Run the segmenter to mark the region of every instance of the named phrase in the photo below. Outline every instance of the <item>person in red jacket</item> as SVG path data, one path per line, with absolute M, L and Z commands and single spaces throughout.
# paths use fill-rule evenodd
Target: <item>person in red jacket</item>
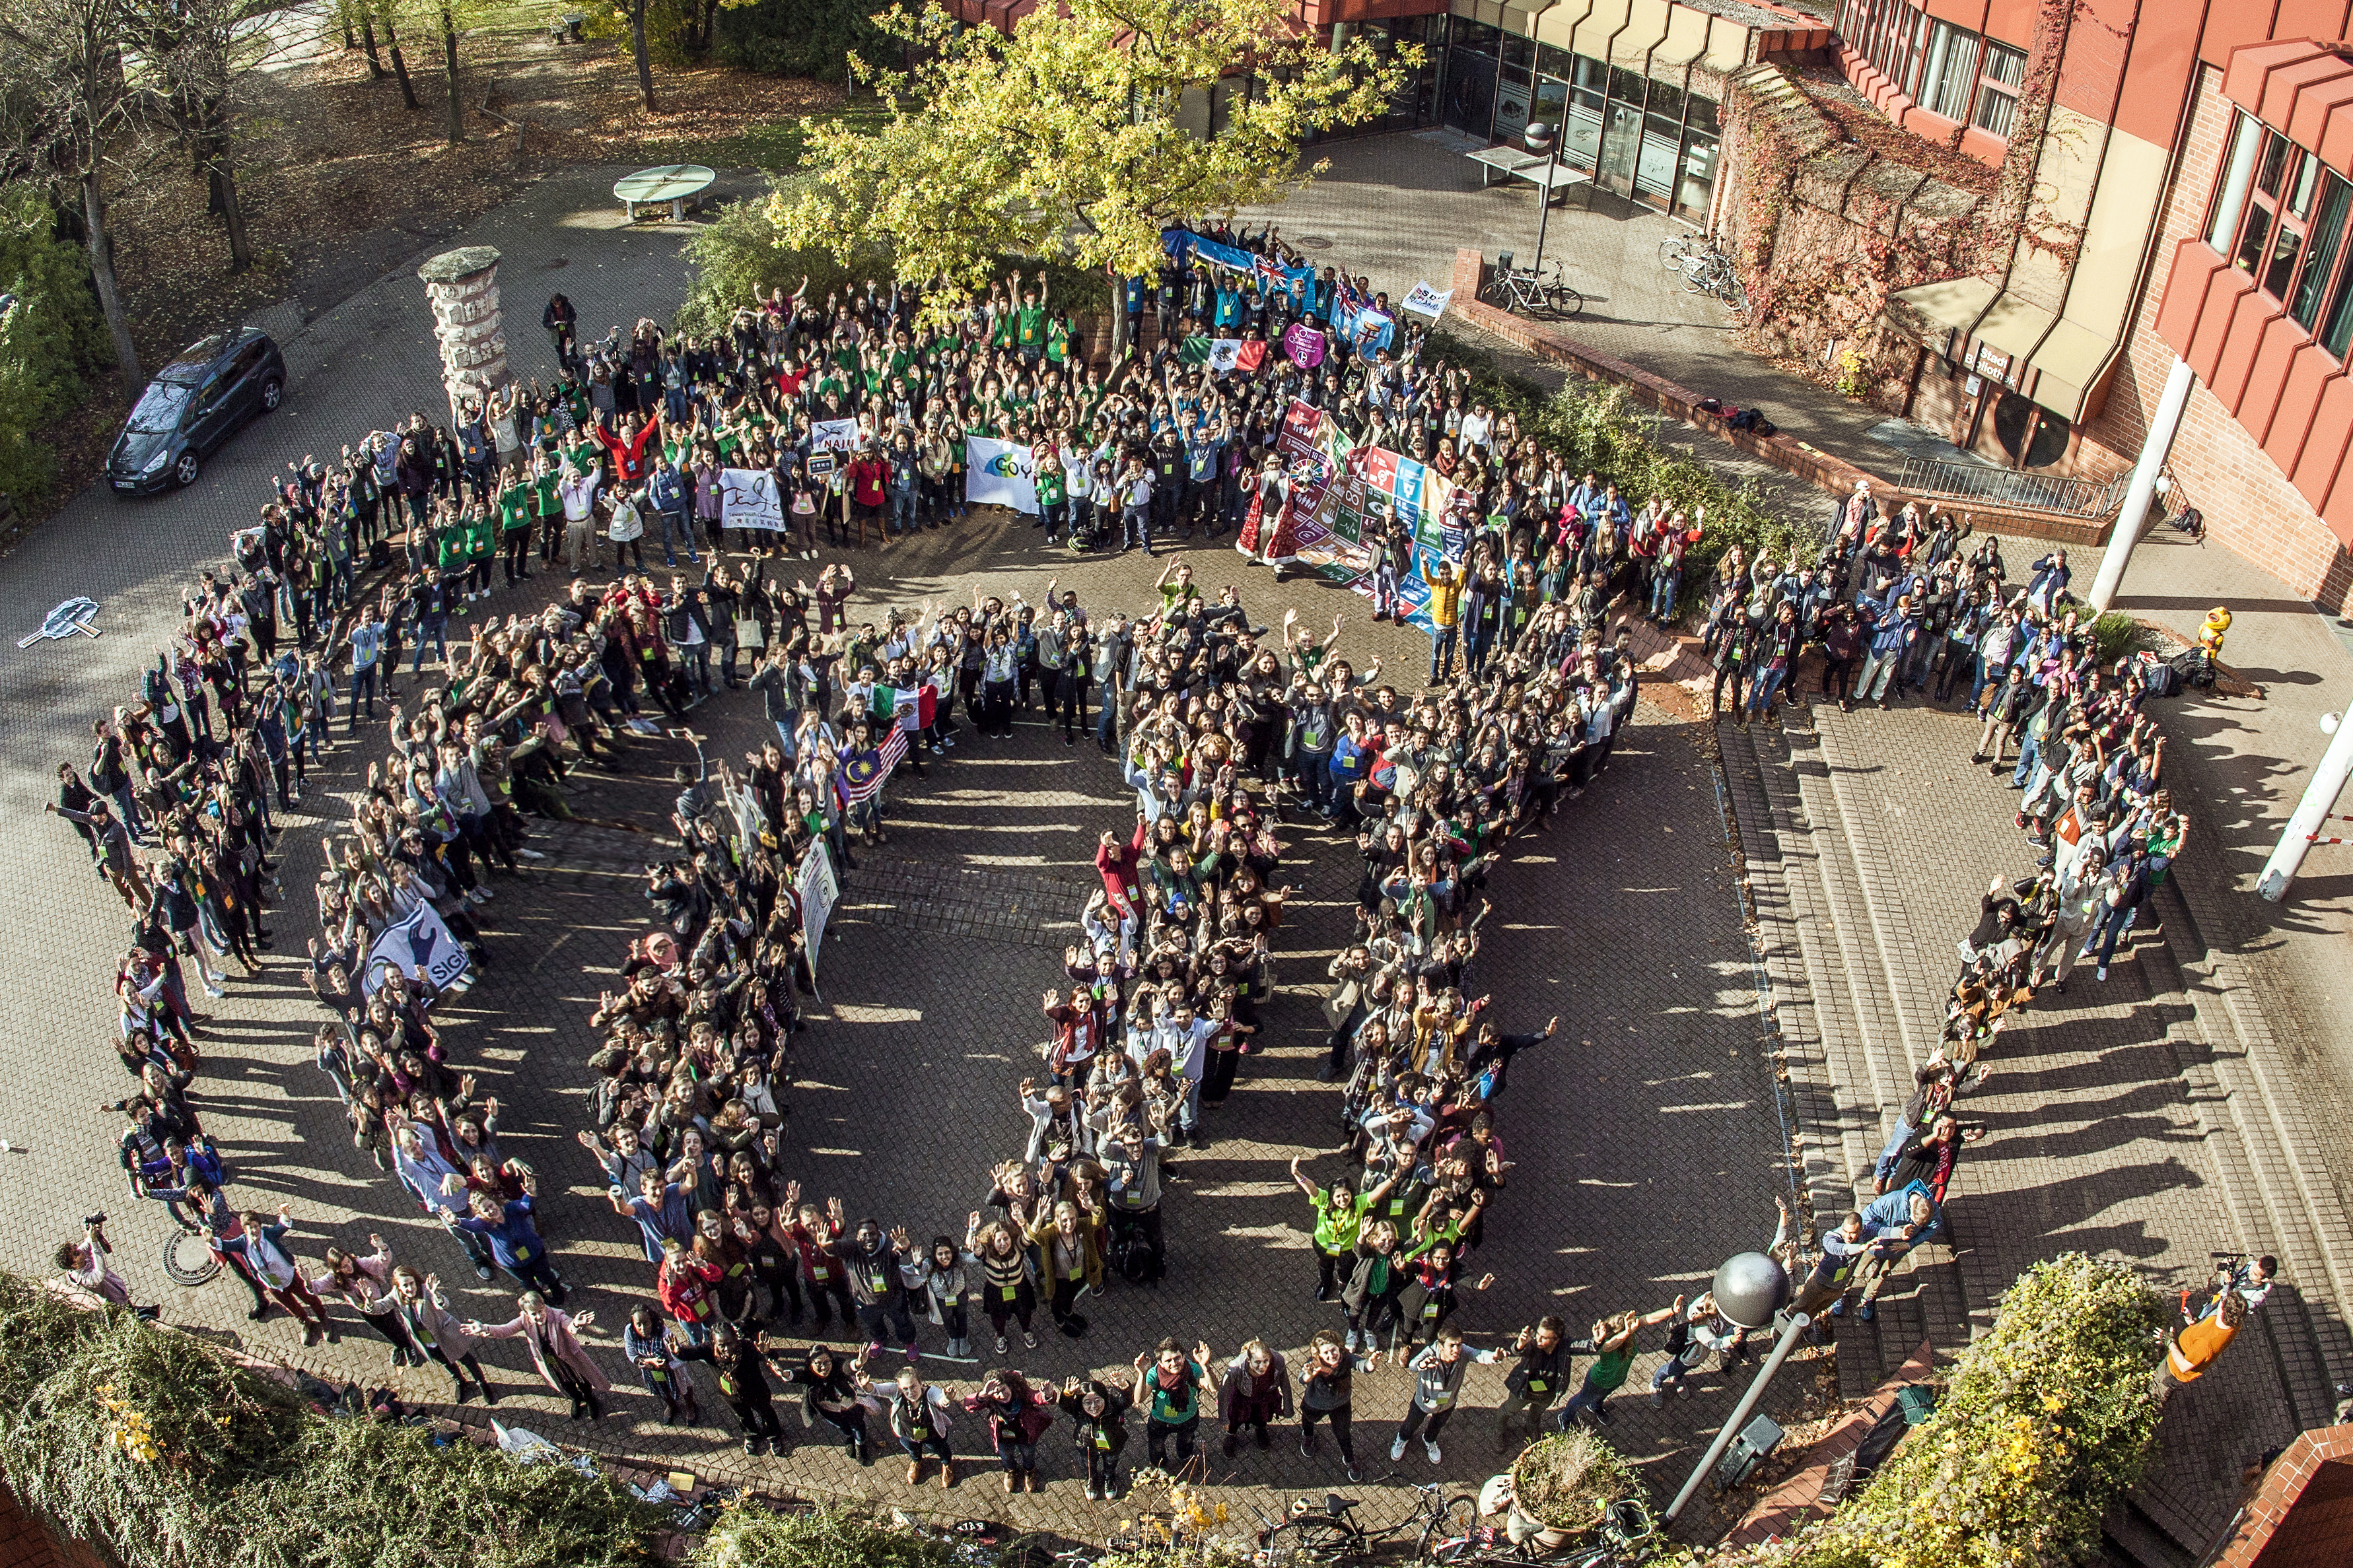
M 610 456 L 622 488 L 630 488 L 643 483 L 648 470 L 647 448 L 657 426 L 651 421 L 640 422 L 636 415 L 624 416 L 620 433 L 610 430 L 600 424 L 591 426 L 590 435 Z
M 849 468 L 849 478 L 860 539 L 867 523 L 871 521 L 881 535 L 882 509 L 886 499 L 885 485 L 889 471 L 888 467 L 871 447 L 863 447 Z
M 798 1205 L 794 1222 L 785 1227 L 784 1239 L 796 1249 L 817 1318 L 818 1331 L 821 1335 L 829 1328 L 836 1305 L 846 1326 L 856 1320 L 844 1265 L 832 1253 L 829 1243 L 842 1233 L 840 1223 L 828 1221 L 814 1205 Z M 786 1196 L 788 1210 L 797 1205 L 797 1183 L 789 1184 Z
M 713 1291 L 723 1270 L 715 1264 L 698 1259 L 678 1237 L 668 1237 L 662 1243 L 664 1257 L 656 1279 L 656 1295 L 665 1311 L 678 1323 L 690 1342 L 700 1346 L 708 1341 L 712 1321 L 720 1315 Z
M 1138 890 L 1138 868 L 1149 826 L 1140 814 L 1134 838 L 1124 846 L 1112 832 L 1102 834 L 1094 862 L 1112 906 L 1124 919 L 1134 916 L 1134 901 Z

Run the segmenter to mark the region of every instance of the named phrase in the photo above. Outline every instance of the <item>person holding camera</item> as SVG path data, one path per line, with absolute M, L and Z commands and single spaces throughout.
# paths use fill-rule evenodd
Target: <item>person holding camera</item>
M 140 1307 L 133 1302 L 127 1283 L 111 1267 L 109 1259 L 111 1249 L 104 1232 L 107 1216 L 102 1212 L 84 1217 L 84 1239 L 79 1243 L 69 1241 L 58 1244 L 54 1260 L 69 1283 L 96 1295 L 114 1306 L 128 1307 L 142 1320 L 152 1321 L 160 1317 L 160 1307 Z

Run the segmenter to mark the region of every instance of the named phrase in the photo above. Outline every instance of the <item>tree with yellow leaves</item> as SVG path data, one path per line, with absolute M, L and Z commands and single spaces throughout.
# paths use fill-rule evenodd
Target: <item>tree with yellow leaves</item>
M 879 128 L 813 125 L 814 186 L 797 197 L 773 196 L 775 220 L 785 244 L 843 254 L 879 243 L 892 249 L 900 277 L 934 285 L 927 308 L 944 319 L 961 308 L 956 292 L 985 287 L 1000 255 L 1065 255 L 1076 264 L 1125 277 L 1152 272 L 1162 261 L 1161 230 L 1171 223 L 1273 202 L 1327 166 L 1299 162 L 1306 134 L 1360 122 L 1379 113 L 1419 54 L 1409 47 L 1382 61 L 1363 38 L 1332 51 L 1294 28 L 1281 0 L 1065 0 L 1022 16 L 1010 38 L 988 27 L 965 30 L 937 8 L 893 10 L 875 21 L 923 61 L 910 70 L 883 69 L 853 56 L 852 75 L 889 101 L 892 112 Z M 1247 76 L 1250 90 L 1232 96 L 1230 117 L 1215 138 L 1201 138 L 1180 124 L 1180 111 L 1226 78 Z

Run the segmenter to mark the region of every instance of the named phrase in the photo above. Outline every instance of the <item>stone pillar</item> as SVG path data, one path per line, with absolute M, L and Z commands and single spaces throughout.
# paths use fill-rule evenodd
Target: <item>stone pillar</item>
M 443 368 L 443 377 L 453 419 L 459 416 L 466 403 L 480 405 L 491 393 L 511 380 L 501 316 L 497 272 L 500 254 L 493 247 L 465 247 L 431 258 L 417 274 L 427 287 Z

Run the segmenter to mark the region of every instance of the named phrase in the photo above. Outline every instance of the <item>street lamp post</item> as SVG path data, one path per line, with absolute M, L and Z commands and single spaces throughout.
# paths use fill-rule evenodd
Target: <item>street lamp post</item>
M 1663 1516 L 1664 1522 L 1672 1522 L 1685 1507 L 1760 1399 L 1771 1379 L 1811 1321 L 1806 1313 L 1779 1313 L 1790 1288 L 1787 1273 L 1778 1262 L 1765 1254 L 1750 1252 L 1734 1256 L 1718 1268 L 1712 1286 L 1718 1310 L 1735 1324 L 1750 1330 L 1778 1325 L 1780 1333 L 1774 1349 Z
M 1546 156 L 1545 176 L 1540 190 L 1540 220 L 1533 275 L 1541 282 L 1541 268 L 1553 191 L 1553 177 L 1556 168 L 1560 139 L 1557 126 L 1550 122 L 1532 121 L 1525 126 L 1522 142 L 1528 152 Z

